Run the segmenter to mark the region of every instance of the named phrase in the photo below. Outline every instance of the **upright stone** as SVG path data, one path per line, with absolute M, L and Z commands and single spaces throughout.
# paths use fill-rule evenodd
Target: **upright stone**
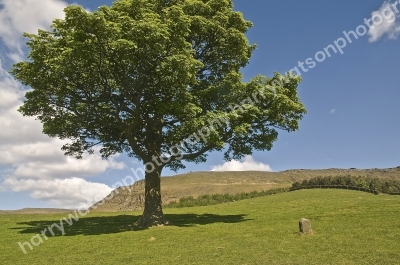
M 299 224 L 299 228 L 301 233 L 308 233 L 312 231 L 311 227 L 311 223 L 310 220 L 303 218 L 301 220 L 300 218 Z

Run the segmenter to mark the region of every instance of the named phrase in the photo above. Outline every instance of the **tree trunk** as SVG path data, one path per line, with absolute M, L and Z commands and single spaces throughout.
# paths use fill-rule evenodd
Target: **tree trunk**
M 135 224 L 136 226 L 143 227 L 147 227 L 163 225 L 168 225 L 168 221 L 165 218 L 162 210 L 161 191 L 161 178 L 160 180 L 161 174 L 161 170 L 156 169 L 152 172 L 148 173 L 146 171 L 145 178 L 145 204 L 143 213 L 139 220 Z

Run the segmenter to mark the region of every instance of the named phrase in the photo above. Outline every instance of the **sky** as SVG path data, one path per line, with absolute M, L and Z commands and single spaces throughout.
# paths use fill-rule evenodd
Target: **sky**
M 221 152 L 210 153 L 206 163 L 198 164 L 186 163 L 187 168 L 176 173 L 167 169 L 163 170 L 163 177 L 193 171 L 241 171 L 245 170 L 280 171 L 291 169 L 356 168 L 388 168 L 400 166 L 400 103 L 399 77 L 400 55 L 399 43 L 400 27 L 400 1 L 362 0 L 312 1 L 246 0 L 234 0 L 235 10 L 243 13 L 245 18 L 253 22 L 255 26 L 246 34 L 250 41 L 258 45 L 248 66 L 242 70 L 245 81 L 259 74 L 270 76 L 275 72 L 285 73 L 290 70 L 302 76 L 303 80 L 298 89 L 300 97 L 308 112 L 300 123 L 300 130 L 292 133 L 281 132 L 271 151 L 255 152 L 239 161 L 224 162 Z M 110 193 L 117 183 L 129 176 L 135 181 L 145 177 L 135 172 L 143 165 L 121 153 L 108 160 L 102 160 L 98 153 L 87 155 L 81 160 L 65 157 L 60 149 L 64 142 L 42 134 L 42 124 L 31 117 L 23 117 L 17 110 L 23 101 L 25 92 L 29 91 L 7 73 L 11 65 L 26 58 L 27 52 L 22 32 L 36 33 L 38 29 L 47 29 L 54 18 L 64 18 L 63 8 L 71 4 L 78 4 L 90 11 L 96 10 L 99 6 L 112 4 L 111 0 L 90 1 L 86 0 L 69 1 L 53 0 L 0 0 L 0 209 L 4 210 L 37 207 L 75 208 L 89 205 L 94 199 L 103 197 Z

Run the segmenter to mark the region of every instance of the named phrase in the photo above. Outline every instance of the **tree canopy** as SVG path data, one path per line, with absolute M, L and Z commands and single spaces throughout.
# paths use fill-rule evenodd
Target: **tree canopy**
M 302 78 L 288 73 L 284 75 L 276 73 L 270 78 L 259 75 L 245 83 L 239 70 L 247 65 L 256 46 L 249 43 L 245 33 L 253 24 L 243 18 L 242 13 L 233 10 L 232 0 L 117 0 L 110 6 L 102 6 L 90 13 L 79 6 L 72 5 L 65 9 L 65 19 L 55 19 L 50 30 L 39 30 L 37 34 L 24 34 L 29 39 L 27 45 L 30 49 L 28 60 L 15 64 L 11 70 L 12 74 L 24 84 L 32 88 L 26 95 L 26 100 L 19 110 L 24 116 L 36 116 L 43 124 L 43 134 L 72 141 L 62 147 L 66 154 L 80 158 L 84 152 L 93 153 L 93 147 L 100 146 L 103 159 L 124 152 L 142 161 L 146 166 L 146 207 L 160 209 L 156 214 L 152 209 L 153 216 L 162 216 L 161 201 L 150 196 L 151 190 L 159 191 L 159 178 L 163 166 L 176 170 L 184 167 L 183 161 L 205 162 L 208 152 L 225 150 L 225 159 L 237 159 L 250 154 L 255 150 L 270 150 L 278 135 L 278 130 L 293 131 L 298 130 L 300 121 L 306 111 L 297 94 L 297 88 Z M 153 219 L 142 224 L 149 225 L 157 223 Z

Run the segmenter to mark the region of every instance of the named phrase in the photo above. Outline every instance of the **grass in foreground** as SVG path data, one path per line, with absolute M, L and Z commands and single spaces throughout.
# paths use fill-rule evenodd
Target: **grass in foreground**
M 27 241 L 33 236 L 66 215 L 1 215 L 0 236 L 0 264 L 239 264 L 397 264 L 400 259 L 400 197 L 383 195 L 377 196 L 366 193 L 346 190 L 302 190 L 212 206 L 172 209 L 165 209 L 166 217 L 176 226 L 151 228 L 134 232 L 130 226 L 139 216 L 140 211 L 128 215 L 99 213 L 88 215 L 70 226 L 66 225 L 65 236 L 50 237 L 27 254 L 23 254 L 17 243 Z M 298 235 L 298 220 L 303 217 L 310 219 L 315 233 L 309 235 Z

